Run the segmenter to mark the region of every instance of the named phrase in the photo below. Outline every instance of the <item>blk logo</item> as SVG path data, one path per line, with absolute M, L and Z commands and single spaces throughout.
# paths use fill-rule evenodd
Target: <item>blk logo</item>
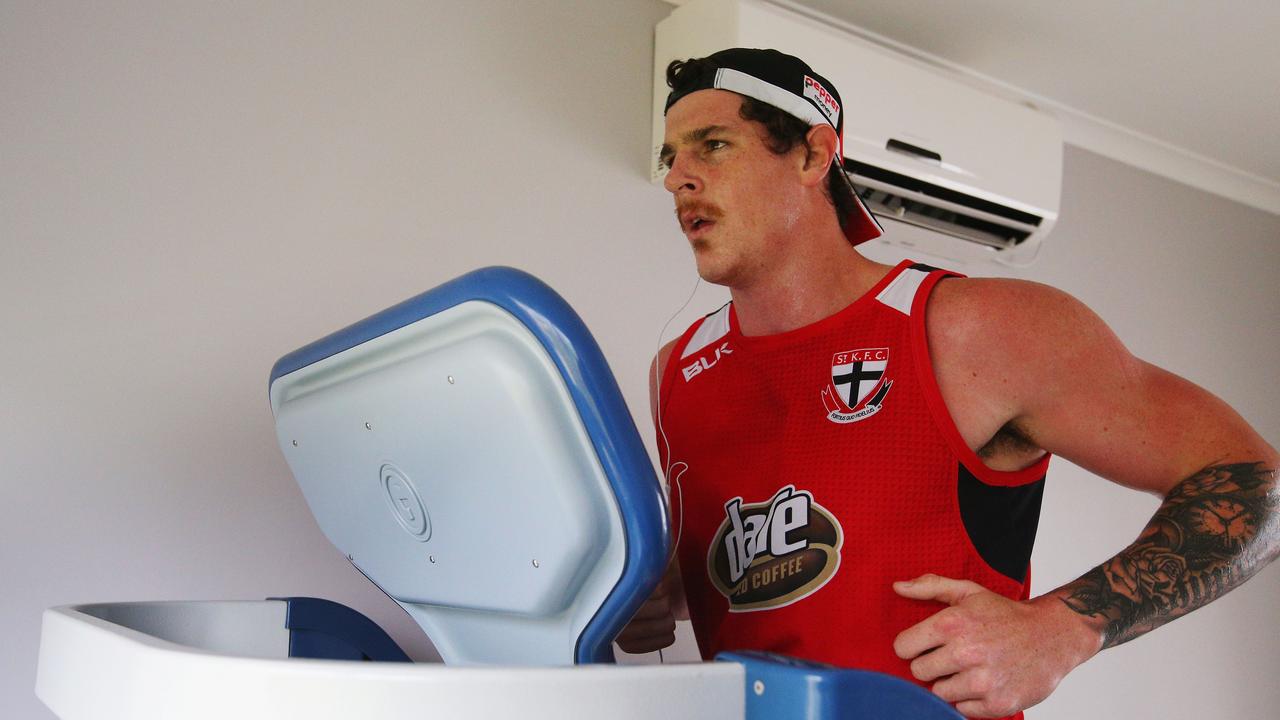
M 729 346 L 729 342 L 725 342 L 715 349 L 713 357 L 710 360 L 704 355 L 700 357 L 693 363 L 682 368 L 684 379 L 687 382 L 701 373 L 714 367 L 721 359 L 723 355 L 732 354 L 732 350 Z

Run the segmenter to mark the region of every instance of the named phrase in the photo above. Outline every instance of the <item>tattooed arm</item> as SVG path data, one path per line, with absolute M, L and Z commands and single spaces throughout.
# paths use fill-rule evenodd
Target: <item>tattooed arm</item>
M 1276 469 L 1254 462 L 1210 466 L 1175 486 L 1138 539 L 1121 553 L 1053 593 L 1075 612 L 1090 619 L 1103 636 L 1102 648 L 1121 644 L 1211 601 L 1244 582 L 1280 553 L 1280 502 Z
M 1280 496 L 1276 476 L 1280 456 L 1228 405 L 1196 385 L 1132 356 L 1100 319 L 1072 297 L 1042 285 L 1008 280 L 945 281 L 939 285 L 929 303 L 928 340 L 943 397 L 963 437 L 991 468 L 1008 470 L 1027 466 L 1047 450 L 1115 483 L 1162 496 L 1162 504 L 1133 544 L 1070 584 L 1023 603 L 1008 600 L 967 581 L 928 575 L 894 586 L 899 595 L 949 605 L 898 636 L 894 647 L 899 656 L 911 661 L 912 672 L 967 716 L 998 718 L 1042 701 L 1069 671 L 1104 648 L 1125 642 L 1210 602 L 1245 581 L 1280 553 Z

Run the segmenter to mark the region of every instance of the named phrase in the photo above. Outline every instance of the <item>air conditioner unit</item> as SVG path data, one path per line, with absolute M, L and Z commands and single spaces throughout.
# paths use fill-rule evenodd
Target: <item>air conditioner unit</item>
M 1063 139 L 1057 119 L 1026 104 L 994 94 L 908 56 L 862 38 L 828 20 L 796 8 L 762 0 L 690 0 L 657 24 L 655 42 L 652 180 L 659 181 L 665 173 L 657 159 L 664 135 L 665 71 L 670 60 L 704 56 L 727 47 L 773 48 L 800 57 L 835 84 L 844 103 L 844 165 L 864 201 L 879 218 L 907 223 L 933 232 L 898 232 L 886 223 L 886 240 L 917 246 L 924 237 L 925 252 L 965 260 L 1013 251 L 1019 256 L 1033 251 L 1056 223 L 1060 199 Z

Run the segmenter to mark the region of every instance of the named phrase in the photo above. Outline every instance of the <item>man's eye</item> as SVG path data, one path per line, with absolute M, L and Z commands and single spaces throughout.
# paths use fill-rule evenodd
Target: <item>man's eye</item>
M 719 140 L 707 140 L 705 146 L 708 151 L 717 150 L 727 146 L 726 142 Z

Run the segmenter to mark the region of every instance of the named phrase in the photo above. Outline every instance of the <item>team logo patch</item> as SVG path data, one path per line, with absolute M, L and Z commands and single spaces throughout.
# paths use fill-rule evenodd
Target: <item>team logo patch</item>
M 804 79 L 804 95 L 813 101 L 827 117 L 833 125 L 838 125 L 841 109 L 839 104 L 831 94 L 827 91 L 825 87 L 813 78 L 806 75 Z
M 725 503 L 726 517 L 715 536 L 708 553 L 708 571 L 713 584 L 729 601 L 729 612 L 748 612 L 780 608 L 794 603 L 814 593 L 826 584 L 838 571 L 843 537 L 841 525 L 831 513 L 814 501 L 810 492 L 786 485 L 765 503 L 744 504 L 739 496 Z
M 842 424 L 856 422 L 872 416 L 882 408 L 885 397 L 891 388 L 894 381 L 886 378 L 889 355 L 889 348 L 866 348 L 833 354 L 831 368 L 831 382 L 822 392 L 822 400 L 829 420 Z

